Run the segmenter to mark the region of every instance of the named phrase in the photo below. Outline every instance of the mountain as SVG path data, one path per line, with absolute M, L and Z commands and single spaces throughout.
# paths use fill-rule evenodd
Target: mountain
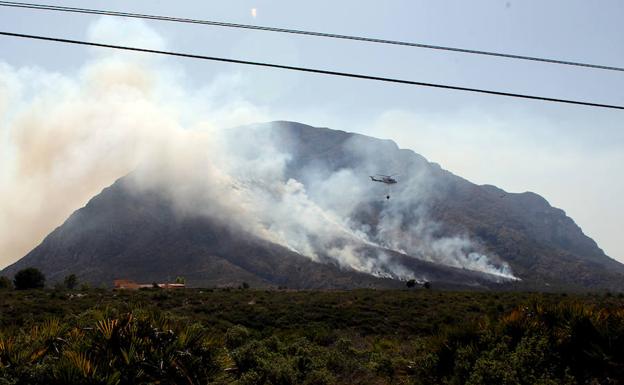
M 401 282 L 343 269 L 334 265 L 315 262 L 282 246 L 261 239 L 239 229 L 203 216 L 179 216 L 165 197 L 157 193 L 136 193 L 126 178 L 122 178 L 95 197 L 84 207 L 72 214 L 63 225 L 56 229 L 37 247 L 26 256 L 1 272 L 10 275 L 27 266 L 35 266 L 42 270 L 51 281 L 61 281 L 67 274 L 76 273 L 81 280 L 97 285 L 111 285 L 114 279 L 128 278 L 141 282 L 165 281 L 183 275 L 189 285 L 202 287 L 239 285 L 244 281 L 255 287 L 282 286 L 301 289 L 371 287 L 386 288 L 404 286 Z M 453 288 L 456 282 L 477 286 L 487 281 L 482 274 L 441 266 L 428 262 L 413 260 L 413 268 L 425 272 L 438 282 Z
M 241 164 L 252 164 L 263 150 L 259 146 L 267 143 L 286 156 L 279 183 L 299 182 L 305 194 L 297 192 L 296 198 L 305 198 L 302 208 L 314 207 L 317 211 L 304 211 L 301 218 L 278 216 L 279 208 L 296 212 L 301 206 L 284 206 L 287 199 L 280 195 L 259 218 L 276 234 L 285 234 L 285 242 L 261 235 L 226 211 L 218 215 L 180 213 L 170 196 L 157 189 L 135 189 L 131 174 L 120 179 L 73 214 L 37 247 L 1 273 L 9 276 L 25 266 L 38 266 L 53 282 L 76 272 L 81 279 L 99 285 L 110 285 L 115 278 L 128 278 L 143 282 L 162 281 L 181 275 L 193 286 L 229 286 L 246 282 L 256 287 L 282 286 L 296 288 L 403 287 L 398 278 L 415 278 L 434 282 L 443 287 L 482 287 L 509 289 L 624 289 L 624 265 L 610 258 L 562 210 L 551 207 L 545 199 L 534 193 L 509 193 L 490 185 L 478 186 L 445 170 L 410 150 L 400 149 L 394 142 L 351 133 L 289 122 L 275 122 L 231 129 L 222 144 L 226 149 L 235 149 Z M 301 243 L 289 243 L 290 232 L 308 219 L 334 221 L 326 219 L 326 213 L 338 213 L 346 225 L 326 232 L 327 225 L 313 227 L 300 225 L 310 252 L 300 252 Z M 274 196 L 274 192 L 264 185 L 274 180 L 248 180 L 233 187 L 244 190 L 247 184 L 263 186 L 246 194 L 252 201 L 261 195 Z M 399 184 L 389 187 L 369 181 L 368 175 L 382 172 L 398 174 Z M 210 201 L 217 208 L 220 202 Z

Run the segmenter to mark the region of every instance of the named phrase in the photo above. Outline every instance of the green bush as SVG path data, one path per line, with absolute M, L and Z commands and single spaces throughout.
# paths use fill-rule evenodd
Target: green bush
M 0 289 L 10 289 L 14 286 L 13 285 L 10 279 L 5 276 L 0 276 Z
M 115 291 L 100 289 L 72 293 L 64 290 L 0 291 L 0 384 L 213 384 L 217 385 L 264 384 L 344 385 L 351 384 L 541 384 L 618 384 L 624 376 L 624 301 L 617 296 L 589 295 L 570 293 L 566 297 L 556 294 L 459 292 L 408 290 L 383 291 L 363 290 L 346 291 L 180 290 Z
M 602 309 L 580 304 L 544 305 L 538 301 L 517 309 L 493 323 L 486 322 L 479 325 L 456 327 L 430 339 L 426 348 L 429 353 L 419 355 L 421 362 L 425 362 L 416 376 L 421 383 L 496 384 L 538 384 L 609 383 L 609 379 L 624 378 L 624 369 L 621 364 L 624 360 L 624 311 L 619 309 Z
M 149 316 L 135 316 L 131 313 L 118 318 L 101 318 L 89 328 L 69 327 L 55 318 L 8 338 L 0 338 L 0 377 L 17 383 L 74 384 L 124 384 L 147 383 L 173 383 L 204 384 L 213 380 L 220 370 L 217 347 L 211 344 L 204 328 L 198 325 L 187 326 L 172 322 L 168 318 Z
M 66 289 L 72 290 L 76 287 L 78 283 L 77 276 L 74 274 L 70 274 L 64 278 L 64 279 L 63 283 Z
M 17 272 L 14 278 L 14 285 L 16 289 L 21 290 L 31 289 L 42 288 L 44 287 L 46 278 L 38 269 L 32 267 L 24 269 Z
M 235 349 L 241 346 L 248 341 L 249 337 L 250 337 L 250 333 L 248 329 L 241 325 L 235 325 L 227 330 L 225 337 L 225 344 L 228 349 Z

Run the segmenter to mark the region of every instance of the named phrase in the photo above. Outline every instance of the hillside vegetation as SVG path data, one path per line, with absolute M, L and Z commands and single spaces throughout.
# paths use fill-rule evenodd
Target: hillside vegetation
M 621 384 L 624 374 L 624 297 L 607 294 L 575 295 L 555 294 L 460 292 L 441 292 L 433 290 L 273 291 L 246 289 L 223 289 L 114 291 L 94 289 L 80 291 L 58 290 L 13 291 L 0 289 L 0 384 L 271 384 L 276 385 L 301 384 Z

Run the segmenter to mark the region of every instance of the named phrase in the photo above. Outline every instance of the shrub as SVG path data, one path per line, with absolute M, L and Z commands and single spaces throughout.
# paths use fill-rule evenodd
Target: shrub
M 11 289 L 13 285 L 12 284 L 11 280 L 5 276 L 0 276 L 0 289 Z
M 329 385 L 337 383 L 335 379 L 331 374 L 331 373 L 324 369 L 316 370 L 311 372 L 306 378 L 305 385 Z
M 537 301 L 518 308 L 495 322 L 484 321 L 476 325 L 459 325 L 431 338 L 421 357 L 431 356 L 433 365 L 420 365 L 421 369 L 417 376 L 422 383 L 511 384 L 561 384 L 584 383 L 612 383 L 610 379 L 623 378 L 624 372 L 620 363 L 624 361 L 624 351 L 621 347 L 624 340 L 624 312 L 619 309 L 597 309 L 590 305 L 575 303 L 550 305 Z
M 214 377 L 222 370 L 217 358 L 219 351 L 210 341 L 204 328 L 197 324 L 188 326 L 173 322 L 165 317 L 144 315 L 124 314 L 118 318 L 101 318 L 86 328 L 68 327 L 57 319 L 48 320 L 10 338 L 4 339 L 0 336 L 0 384 L 120 384 L 197 384 L 214 383 Z
M 16 274 L 14 278 L 14 285 L 16 289 L 20 290 L 40 288 L 44 287 L 46 278 L 45 278 L 44 274 L 34 267 L 30 267 L 19 271 Z
M 235 349 L 243 345 L 249 339 L 250 333 L 248 329 L 241 325 L 235 325 L 227 330 L 225 336 L 225 344 L 228 349 Z
M 64 278 L 64 279 L 63 283 L 66 289 L 72 290 L 76 287 L 78 283 L 77 276 L 74 274 L 70 274 Z

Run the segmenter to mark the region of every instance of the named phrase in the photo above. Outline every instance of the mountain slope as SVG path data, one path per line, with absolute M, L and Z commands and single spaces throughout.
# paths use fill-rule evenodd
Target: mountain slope
M 478 186 L 443 169 L 410 150 L 401 149 L 393 142 L 325 128 L 318 128 L 290 122 L 276 122 L 271 127 L 275 140 L 281 140 L 293 155 L 288 172 L 289 176 L 306 181 L 305 170 L 312 168 L 326 170 L 321 177 L 327 177 L 341 169 L 356 170 L 365 175 L 376 170 L 400 173 L 397 194 L 401 193 L 401 184 L 409 183 L 410 175 L 418 174 L 421 193 L 427 195 L 426 200 L 402 206 L 407 212 L 424 205 L 430 218 L 440 224 L 438 234 L 466 234 L 509 263 L 514 273 L 524 281 L 525 287 L 545 288 L 552 287 L 566 287 L 624 289 L 624 265 L 607 256 L 592 239 L 585 235 L 580 227 L 560 209 L 552 207 L 545 199 L 534 193 L 509 193 L 490 185 Z M 378 200 L 362 202 L 353 216 L 370 225 L 379 213 Z M 258 130 L 266 130 L 261 125 Z
M 402 283 L 394 280 L 379 278 L 329 264 L 318 263 L 276 244 L 260 239 L 237 228 L 202 216 L 181 216 L 173 210 L 169 200 L 157 193 L 136 193 L 124 177 L 94 198 L 83 208 L 78 210 L 61 226 L 54 231 L 37 247 L 26 256 L 4 270 L 3 274 L 11 275 L 25 266 L 38 266 L 51 281 L 60 281 L 68 274 L 77 273 L 80 279 L 96 285 L 111 286 L 113 279 L 128 278 L 142 282 L 164 281 L 183 275 L 191 286 L 231 286 L 246 282 L 255 287 L 281 286 L 304 289 L 322 288 L 385 287 L 403 287 Z M 479 286 L 489 282 L 483 275 L 414 260 L 410 268 L 425 273 L 437 282 L 449 287 L 465 285 Z
M 37 248 L 1 273 L 10 275 L 27 266 L 40 267 L 53 282 L 70 273 L 78 273 L 81 279 L 97 284 L 110 285 L 113 279 L 126 278 L 147 282 L 167 280 L 181 274 L 192 286 L 237 285 L 244 281 L 254 286 L 283 286 L 298 288 L 401 287 L 401 283 L 392 278 L 411 276 L 449 287 L 491 287 L 545 289 L 594 288 L 623 289 L 624 266 L 607 256 L 562 210 L 552 207 L 541 197 L 533 193 L 511 194 L 492 186 L 478 186 L 448 172 L 414 152 L 398 148 L 394 142 L 350 133 L 289 122 L 275 122 L 230 130 L 225 142 L 226 149 L 235 149 L 243 164 L 252 162 L 262 150 L 258 143 L 270 143 L 287 155 L 282 180 L 298 180 L 305 188 L 305 197 L 324 212 L 339 213 L 354 235 L 348 240 L 339 237 L 320 243 L 315 257 L 311 259 L 289 247 L 258 235 L 225 214 L 220 217 L 180 214 L 167 195 L 153 190 L 132 189 L 131 175 L 123 178 L 94 198 L 46 238 Z M 385 279 L 356 271 L 326 248 L 354 249 L 364 262 L 377 262 L 369 271 Z M 370 181 L 367 176 L 378 172 L 399 174 L 399 183 L 390 189 Z M 271 229 L 281 234 L 292 227 L 271 216 Z M 519 281 L 505 280 L 507 264 Z M 317 241 L 315 234 L 306 234 L 307 238 Z

